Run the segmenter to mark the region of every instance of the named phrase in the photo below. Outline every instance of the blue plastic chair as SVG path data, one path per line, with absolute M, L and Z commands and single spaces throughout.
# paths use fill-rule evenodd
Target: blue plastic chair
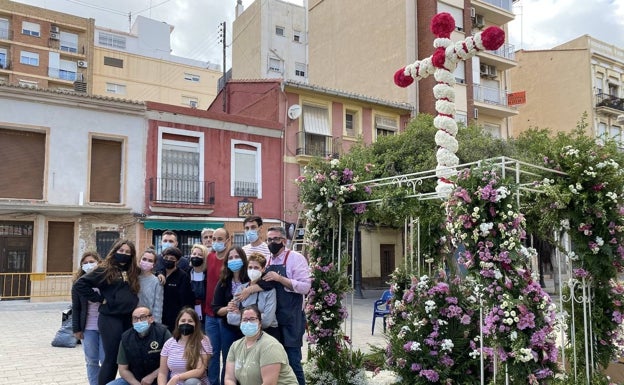
M 383 326 L 384 334 L 386 331 L 386 319 L 390 312 L 390 303 L 392 296 L 390 290 L 385 290 L 382 294 L 381 298 L 374 302 L 373 314 L 372 325 L 372 330 L 371 334 L 374 335 L 375 323 L 377 317 L 381 317 L 383 322 Z

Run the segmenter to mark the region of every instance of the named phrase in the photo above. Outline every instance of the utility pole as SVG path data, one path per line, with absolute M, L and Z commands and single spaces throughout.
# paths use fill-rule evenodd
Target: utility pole
M 226 23 L 225 21 L 220 24 L 220 41 L 222 44 L 223 53 L 222 54 L 222 59 L 223 81 L 223 90 L 222 88 L 223 96 L 223 112 L 227 112 L 227 89 L 226 66 Z

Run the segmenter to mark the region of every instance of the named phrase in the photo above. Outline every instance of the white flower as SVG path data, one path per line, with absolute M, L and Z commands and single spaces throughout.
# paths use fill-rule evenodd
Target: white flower
M 598 246 L 603 246 L 604 244 L 604 240 L 600 237 L 596 237 L 595 241 Z
M 444 350 L 451 351 L 454 346 L 452 340 L 448 339 L 443 339 L 441 345 L 441 350 L 444 351 Z

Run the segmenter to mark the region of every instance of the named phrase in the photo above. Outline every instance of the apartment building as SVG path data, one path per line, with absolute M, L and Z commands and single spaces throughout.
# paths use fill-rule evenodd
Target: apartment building
M 448 12 L 455 18 L 456 30 L 450 38 L 457 42 L 494 24 L 506 31 L 506 24 L 514 19 L 511 0 L 390 0 L 381 2 L 373 0 L 308 0 L 309 60 L 309 83 L 412 104 L 421 112 L 435 114 L 435 99 L 432 94 L 432 88 L 435 82 L 432 76 L 404 89 L 394 86 L 393 75 L 396 70 L 432 54 L 434 36 L 430 29 L 430 22 L 435 13 Z M 508 97 L 512 90 L 508 70 L 516 65 L 513 46 L 507 43 L 495 51 L 481 52 L 469 61 L 460 63 L 455 71 L 457 120 L 464 123 L 474 121 L 497 137 L 508 137 L 509 119 L 518 114 L 515 106 L 510 105 Z
M 308 79 L 307 41 L 307 15 L 305 6 L 278 0 L 271 0 L 255 1 L 245 10 L 242 5 L 242 1 L 238 0 L 236 10 L 236 18 L 233 23 L 232 34 L 232 79 L 260 79 L 281 78 L 305 83 Z
M 588 35 L 584 35 L 548 50 L 521 50 L 515 53 L 519 65 L 511 70 L 514 87 L 526 89 L 526 104 L 519 107 L 520 114 L 512 119 L 512 132 L 515 137 L 531 127 L 549 128 L 554 131 L 571 132 L 581 119 L 583 114 L 587 114 L 587 122 L 591 133 L 597 137 L 610 137 L 618 141 L 624 147 L 623 129 L 624 125 L 624 47 L 619 47 L 596 39 Z
M 0 84 L 20 85 L 24 86 L 91 93 L 92 70 L 87 64 L 93 57 L 94 19 L 88 19 L 5 0 L 0 0 Z
M 218 79 L 222 75 L 220 65 L 171 55 L 170 35 L 174 27 L 166 23 L 138 15 L 129 33 L 113 30 L 98 26 L 95 27 L 93 64 L 93 92 L 96 94 L 136 100 L 146 100 L 201 109 L 206 109 L 216 95 Z
M 72 93 L 56 90 L 19 86 L 1 85 L 0 90 L 0 104 L 2 108 L 0 119 L 0 175 L 4 181 L 0 186 L 0 298 L 9 298 L 67 296 L 71 285 L 71 276 L 67 273 L 76 270 L 81 253 L 87 250 L 96 250 L 105 257 L 113 242 L 120 237 L 141 241 L 142 234 L 138 230 L 135 214 L 143 212 L 144 152 L 146 145 L 145 107 L 143 103 L 106 99 L 81 93 Z

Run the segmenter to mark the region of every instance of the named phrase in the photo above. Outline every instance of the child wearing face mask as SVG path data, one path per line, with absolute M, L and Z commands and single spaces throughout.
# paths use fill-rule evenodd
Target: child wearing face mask
M 240 326 L 241 314 L 241 309 L 253 305 L 257 306 L 262 315 L 262 322 L 261 327 L 267 333 L 278 339 L 279 329 L 275 314 L 276 306 L 276 294 L 275 289 L 265 291 L 257 292 L 250 295 L 238 304 L 238 308 L 228 312 L 227 317 L 228 324 L 236 326 Z M 267 260 L 263 254 L 258 252 L 252 252 L 248 257 L 247 261 L 248 267 L 247 271 L 250 282 L 242 284 L 236 292 L 234 297 L 250 284 L 256 283 L 261 277 L 265 270 Z
M 97 385 L 100 365 L 104 358 L 104 353 L 101 338 L 98 327 L 98 314 L 99 302 L 92 302 L 87 300 L 87 298 L 78 294 L 73 285 L 72 288 L 72 325 L 74 336 L 81 340 L 85 357 L 88 381 L 90 385 Z M 79 278 L 95 269 L 102 260 L 97 252 L 88 251 L 83 253 L 80 262 L 80 266 L 74 275 L 74 284 Z
M 151 309 L 151 312 L 155 322 L 162 323 L 163 303 L 163 294 L 164 290 L 158 278 L 152 273 L 157 259 L 157 255 L 155 249 L 149 248 L 144 251 L 139 260 L 139 265 L 141 272 L 139 279 L 140 288 L 138 293 L 139 303 Z

